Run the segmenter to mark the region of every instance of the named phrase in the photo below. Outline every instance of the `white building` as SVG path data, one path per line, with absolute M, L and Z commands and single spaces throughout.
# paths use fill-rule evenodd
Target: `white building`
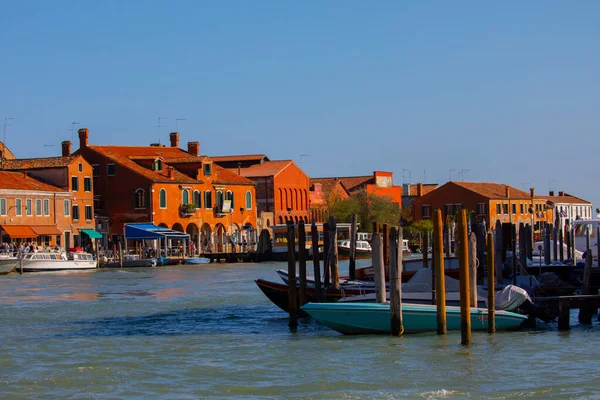
M 560 190 L 556 196 L 554 191 L 550 191 L 548 196 L 539 196 L 542 198 L 546 199 L 547 203 L 553 208 L 555 217 L 560 215 L 562 227 L 568 221 L 572 221 L 578 219 L 588 220 L 594 218 L 592 203 L 561 191 Z

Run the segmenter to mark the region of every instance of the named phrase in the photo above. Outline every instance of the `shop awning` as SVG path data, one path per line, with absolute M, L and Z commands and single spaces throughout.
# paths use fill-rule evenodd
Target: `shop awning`
M 18 238 L 36 238 L 37 234 L 32 230 L 30 226 L 20 225 L 2 225 L 2 228 L 5 233 L 13 239 Z
M 80 231 L 86 234 L 92 239 L 102 239 L 102 234 L 98 232 L 93 229 L 80 229 Z
M 189 239 L 190 235 L 189 234 L 147 223 L 142 223 L 138 224 L 125 224 L 125 240 L 147 240 L 168 238 L 169 239 Z
M 63 233 L 55 226 L 31 226 L 31 228 L 36 234 L 37 235 L 60 235 Z

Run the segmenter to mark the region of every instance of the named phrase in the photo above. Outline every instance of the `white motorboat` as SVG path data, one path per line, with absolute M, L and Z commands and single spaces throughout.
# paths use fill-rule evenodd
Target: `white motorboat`
M 81 252 L 66 253 L 62 252 L 34 252 L 34 253 L 25 253 L 21 262 L 23 272 L 57 271 L 62 270 L 72 270 L 95 269 L 97 266 L 96 260 L 92 254 Z

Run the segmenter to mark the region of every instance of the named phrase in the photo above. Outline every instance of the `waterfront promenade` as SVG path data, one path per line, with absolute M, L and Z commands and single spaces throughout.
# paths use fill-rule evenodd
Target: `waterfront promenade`
M 596 349 L 600 347 L 600 328 L 595 319 L 592 327 L 580 327 L 573 311 L 570 332 L 558 332 L 556 323 L 533 330 L 491 335 L 475 332 L 471 347 L 460 346 L 460 331 L 446 335 L 420 334 L 396 338 L 385 336 L 344 336 L 318 325 L 310 319 L 301 319 L 297 331 L 290 331 L 286 314 L 273 305 L 254 284 L 254 278 L 277 279 L 275 268 L 285 268 L 285 263 L 213 264 L 206 265 L 14 275 L 0 277 L 0 313 L 3 329 L 0 345 L 0 397 L 4 399 L 68 398 L 131 399 L 270 398 L 336 399 L 519 398 L 595 398 L 600 389 L 594 372 L 597 365 Z M 348 265 L 341 262 L 341 274 Z

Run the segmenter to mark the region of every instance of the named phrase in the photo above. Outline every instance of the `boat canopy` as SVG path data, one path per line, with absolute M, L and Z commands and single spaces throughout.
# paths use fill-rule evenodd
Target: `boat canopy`
M 189 239 L 191 235 L 167 228 L 154 225 L 150 223 L 127 223 L 124 230 L 125 240 L 142 240 L 165 239 Z

